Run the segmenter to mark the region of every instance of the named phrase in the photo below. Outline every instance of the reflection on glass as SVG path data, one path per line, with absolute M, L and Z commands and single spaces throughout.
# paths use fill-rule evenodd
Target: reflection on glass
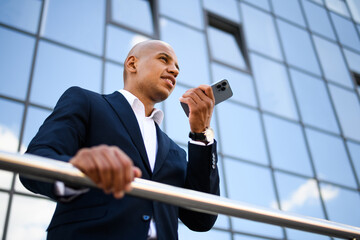
M 313 179 L 305 179 L 278 172 L 275 174 L 276 178 L 280 200 L 281 201 L 280 205 L 282 210 L 292 212 L 306 216 L 321 218 L 325 218 L 321 205 L 319 192 L 316 181 Z M 330 239 L 327 237 L 323 236 L 296 230 L 287 229 L 289 239 Z
M 179 235 L 179 239 L 187 239 L 206 240 L 220 240 L 218 239 L 225 240 L 231 240 L 231 234 L 228 232 L 217 230 L 213 229 L 207 232 L 197 232 L 189 230 L 184 224 L 179 224 L 178 235 Z
M 9 223 L 9 227 L 7 235 L 11 237 L 11 239 L 28 239 L 30 235 L 32 239 L 46 239 L 46 229 L 50 221 L 52 215 L 55 209 L 56 204 L 52 201 L 16 195 L 14 195 Z
M 9 195 L 6 193 L 4 193 L 0 192 L 0 236 L 4 235 L 3 234 L 3 228 L 5 221 L 5 219 L 7 211 Z
M 324 8 L 318 5 L 308 1 L 302 1 L 304 6 L 306 17 L 308 21 L 309 25 L 309 26 L 312 31 L 325 36 L 334 40 L 336 40 L 333 30 L 333 29 L 329 20 L 327 12 Z
M 259 7 L 265 9 L 265 10 L 270 11 L 270 9 L 269 0 L 244 0 L 247 2 L 251 4 Z
M 293 119 L 297 120 L 298 118 L 294 103 L 293 97 L 291 92 L 289 83 L 285 68 L 283 65 L 253 54 L 251 56 L 251 63 L 253 67 L 254 76 L 256 81 L 256 87 L 257 85 L 260 100 L 261 108 L 268 111 Z
M 42 36 L 79 48 L 99 55 L 102 54 L 103 44 L 103 36 L 105 20 L 105 0 L 99 0 L 73 1 L 71 0 L 51 0 L 47 6 L 46 14 L 44 18 L 45 24 L 45 30 Z
M 324 180 L 353 187 L 357 187 L 356 186 L 354 175 L 351 169 L 350 164 L 345 148 L 343 140 L 341 138 L 330 135 L 313 130 L 309 129 L 306 129 L 306 133 L 308 140 L 311 152 L 318 178 Z
M 253 81 L 250 75 L 241 72 L 217 63 L 212 63 L 211 68 L 212 66 L 212 70 L 213 78 L 214 82 L 220 81 L 222 79 L 227 79 L 232 89 L 233 95 L 230 99 L 256 107 L 257 105 Z
M 303 122 L 310 125 L 329 131 L 339 134 L 340 133 L 333 109 L 331 105 L 329 96 L 324 81 L 319 79 L 295 70 L 290 69 L 291 76 L 300 111 L 301 113 Z
M 213 27 L 209 26 L 208 29 L 209 40 L 211 52 L 213 57 L 220 61 L 222 61 L 226 63 L 243 69 L 247 69 L 245 61 L 239 46 L 233 34 L 229 33 Z
M 10 190 L 12 182 L 13 174 L 13 173 L 8 171 L 0 170 L 0 188 Z
M 22 104 L 14 102 L 8 100 L 0 99 L 0 150 L 12 152 L 16 152 L 18 148 L 19 141 L 19 137 L 21 126 L 21 122 L 24 108 Z
M 309 157 L 307 152 L 303 134 L 299 125 L 267 115 L 264 115 L 266 133 L 270 150 L 272 162 L 274 167 L 276 167 L 306 175 L 312 176 L 312 171 L 311 169 Z
M 216 0 L 204 0 L 204 5 L 206 9 L 217 14 L 222 16 L 223 17 L 231 20 L 236 22 L 240 22 L 240 19 L 236 0 L 224 0 L 220 1 Z
M 357 143 L 349 141 L 347 141 L 347 145 L 349 150 L 352 161 L 352 164 L 353 162 L 359 181 L 360 179 L 360 145 Z
M 19 192 L 28 194 L 36 196 L 40 196 L 39 195 L 32 192 L 31 192 L 24 187 L 19 178 L 19 176 L 20 175 L 16 174 L 15 181 L 15 185 L 14 187 L 16 192 Z
M 323 0 L 312 0 L 312 1 L 317 3 L 323 5 Z
M 354 26 L 353 22 L 335 14 L 331 13 L 331 16 L 333 20 L 335 27 L 336 31 L 340 41 L 342 44 L 357 50 L 360 51 L 360 42 L 358 34 L 355 27 Z
M 347 224 L 353 226 L 360 227 L 360 210 L 358 206 L 360 205 L 360 196 L 358 192 L 345 189 L 337 187 L 332 185 L 326 184 L 321 184 L 321 192 L 329 218 L 329 220 Z
M 40 42 L 34 76 L 30 101 L 53 108 L 58 99 L 66 89 L 72 86 L 79 86 L 93 91 L 100 92 L 101 67 L 101 63 L 100 59 L 87 56 L 83 54 L 50 44 L 46 42 Z
M 34 42 L 35 44 L 34 38 L 0 27 L 0 94 L 21 99 L 25 99 L 26 92 L 30 75 L 32 56 L 33 58 Z
M 233 156 L 237 158 L 240 158 L 265 164 L 269 164 L 268 163 L 264 142 L 264 138 L 261 125 L 259 113 L 257 111 L 234 104 L 230 102 L 224 102 L 217 106 L 217 110 L 219 122 L 219 133 L 221 137 L 221 142 L 222 150 L 224 154 Z
M 275 14 L 288 20 L 298 24 L 305 27 L 305 24 L 304 19 L 301 12 L 300 6 L 298 0 L 289 0 L 285 1 L 279 0 L 272 0 L 272 2 Z
M 341 53 L 338 45 L 316 36 L 313 36 L 318 54 L 319 54 L 320 62 L 324 71 L 325 76 L 327 79 L 348 87 L 352 87 L 352 83 Z
M 288 63 L 309 71 L 319 75 L 321 74 L 319 67 L 309 35 L 306 31 L 294 26 L 280 20 L 277 21 L 279 27 L 280 33 L 282 40 L 286 57 Z
M 359 126 L 360 118 L 360 107 L 358 99 L 354 93 L 332 85 L 329 85 L 330 92 L 334 102 L 335 107 L 338 117 L 340 121 L 341 127 L 345 136 L 351 138 L 355 140 L 360 141 L 360 124 Z
M 331 10 L 341 15 L 348 17 L 350 17 L 349 13 L 347 9 L 345 1 L 341 0 L 325 0 L 326 6 Z
M 360 75 L 360 54 L 355 53 L 355 52 L 344 49 L 345 56 L 350 69 L 355 72 L 359 73 Z
M 113 93 L 113 92 L 123 88 L 124 87 L 123 78 L 123 67 L 109 62 L 106 62 L 105 69 L 105 80 L 104 93 L 107 94 Z
M 358 23 L 360 23 L 360 1 L 356 0 L 347 0 L 348 5 L 351 13 L 354 20 L 355 21 Z
M 225 166 L 228 188 L 229 194 L 229 198 L 254 205 L 277 209 L 276 199 L 271 177 L 271 173 L 268 168 L 260 167 L 241 162 L 233 159 L 225 158 Z M 242 231 L 271 236 L 282 237 L 282 232 L 280 227 L 270 225 L 236 218 L 232 218 L 234 228 L 238 231 Z
M 251 49 L 261 52 L 261 53 L 277 59 L 282 60 L 281 52 L 275 28 L 273 19 L 270 14 L 267 14 L 261 11 L 249 6 L 245 4 L 241 4 L 241 8 L 244 20 L 244 24 L 245 34 L 247 41 L 248 47 Z
M 178 82 L 187 84 L 187 85 L 196 87 L 202 84 L 210 84 L 209 68 L 208 61 L 208 54 L 206 40 L 203 32 L 193 30 L 171 21 L 163 18 L 160 22 L 161 28 L 161 40 L 162 40 L 170 44 L 173 48 L 177 56 L 180 68 L 180 72 L 177 78 Z
M 112 17 L 114 21 L 127 25 L 133 28 L 144 32 L 150 35 L 153 34 L 153 28 L 152 13 L 150 3 L 150 1 L 144 0 L 134 0 L 130 1 L 124 0 L 112 0 Z
M 203 29 L 204 25 L 203 12 L 201 5 L 201 0 L 184 0 L 180 1 L 174 0 L 159 0 L 160 13 L 162 14 L 187 24 L 198 28 Z
M 0 22 L 15 27 L 34 33 L 38 32 L 37 31 L 39 18 L 40 18 L 40 13 L 41 9 L 42 1 L 36 0 L 12 0 L 10 1 L 0 1 Z

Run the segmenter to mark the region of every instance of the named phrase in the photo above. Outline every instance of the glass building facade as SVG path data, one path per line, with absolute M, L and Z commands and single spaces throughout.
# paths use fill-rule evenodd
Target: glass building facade
M 179 103 L 179 97 L 189 88 L 227 78 L 235 94 L 231 99 L 216 106 L 212 121 L 218 143 L 222 196 L 263 207 L 272 208 L 335 221 L 360 227 L 360 103 L 360 1 L 350 0 L 128 0 L 1 0 L 0 5 L 0 150 L 24 153 L 28 144 L 63 92 L 70 86 L 78 86 L 106 94 L 122 88 L 123 63 L 127 53 L 135 43 L 148 39 L 161 39 L 171 44 L 177 54 L 181 70 L 175 90 L 168 100 L 157 106 L 166 112 L 162 129 L 180 145 L 186 148 L 189 128 L 187 119 Z M 46 239 L 45 231 L 56 204 L 41 196 L 30 193 L 22 187 L 16 174 L 0 170 L 0 236 L 4 239 Z M 179 239 L 222 239 L 226 240 L 287 239 L 291 240 L 314 239 L 332 239 L 328 237 L 220 215 L 213 229 L 205 233 L 192 232 L 179 223 Z

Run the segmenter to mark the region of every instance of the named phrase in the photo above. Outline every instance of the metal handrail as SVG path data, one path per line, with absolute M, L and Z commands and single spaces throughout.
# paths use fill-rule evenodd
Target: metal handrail
M 196 191 L 185 189 L 148 180 L 137 178 L 132 182 L 132 190 L 126 194 L 171 204 L 196 211 L 214 214 L 224 214 L 230 216 L 242 218 L 295 229 L 346 239 L 360 239 L 360 228 L 321 219 L 303 216 L 278 210 L 260 207 L 247 204 L 222 197 Z M 58 180 L 75 186 L 92 187 L 97 187 L 92 181 L 79 170 L 69 163 L 64 162 L 28 154 L 23 155 L 15 153 L 11 153 L 0 151 L 0 169 L 11 171 L 26 175 L 31 178 L 40 179 L 52 182 Z

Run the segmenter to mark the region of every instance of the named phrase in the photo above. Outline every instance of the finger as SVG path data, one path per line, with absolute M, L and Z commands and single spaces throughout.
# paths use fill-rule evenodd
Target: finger
M 109 193 L 111 189 L 111 181 L 112 177 L 111 166 L 106 156 L 102 153 L 100 149 L 96 149 L 93 153 L 92 155 L 97 168 L 99 173 L 100 179 L 100 185 L 99 185 L 105 192 Z
M 197 88 L 200 88 L 206 95 L 207 96 L 214 101 L 212 102 L 215 103 L 215 98 L 213 92 L 212 87 L 208 85 L 201 85 Z
M 122 179 L 120 179 L 120 183 L 115 190 L 118 191 L 123 191 L 127 189 L 125 188 L 129 188 L 128 185 L 132 182 L 133 178 L 133 173 L 132 169 L 133 165 L 132 160 L 121 150 L 117 148 L 114 148 L 114 153 L 116 157 L 118 163 L 121 164 L 121 175 L 118 176 Z

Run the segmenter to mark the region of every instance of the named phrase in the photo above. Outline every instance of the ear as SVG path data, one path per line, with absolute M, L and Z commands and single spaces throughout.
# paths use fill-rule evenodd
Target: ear
M 129 56 L 126 60 L 124 64 L 124 66 L 128 72 L 134 73 L 137 72 L 137 58 L 134 56 Z

